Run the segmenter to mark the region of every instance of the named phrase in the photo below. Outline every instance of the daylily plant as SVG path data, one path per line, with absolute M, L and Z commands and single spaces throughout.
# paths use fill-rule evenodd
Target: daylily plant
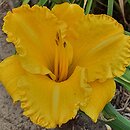
M 45 7 L 41 7 L 37 5 L 31 7 L 28 5 L 23 5 L 9 12 L 4 19 L 3 31 L 8 35 L 7 41 L 14 43 L 17 53 L 14 55 L 7 58 L 0 63 L 0 80 L 3 84 L 15 102 L 19 100 L 21 101 L 21 106 L 24 110 L 23 114 L 29 117 L 35 123 L 48 128 L 53 128 L 59 125 L 59 126 L 71 119 L 75 117 L 79 109 L 86 113 L 96 123 L 99 114 L 107 103 L 111 100 L 114 95 L 116 87 L 113 77 L 120 76 L 124 73 L 126 67 L 129 63 L 130 59 L 130 37 L 125 35 L 122 25 L 111 17 L 106 15 L 84 15 L 84 10 L 79 6 L 75 4 L 64 3 L 62 4 L 56 5 L 50 10 Z

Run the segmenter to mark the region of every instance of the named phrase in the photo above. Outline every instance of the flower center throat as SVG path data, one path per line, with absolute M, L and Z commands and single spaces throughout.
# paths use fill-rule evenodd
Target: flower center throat
M 57 33 L 55 43 L 56 43 L 55 54 L 54 63 L 54 67 L 53 72 L 56 77 L 56 80 L 55 81 L 59 82 L 63 81 L 67 79 L 68 72 L 68 68 L 69 64 L 67 53 L 67 44 L 63 39 L 61 35 L 61 33 Z

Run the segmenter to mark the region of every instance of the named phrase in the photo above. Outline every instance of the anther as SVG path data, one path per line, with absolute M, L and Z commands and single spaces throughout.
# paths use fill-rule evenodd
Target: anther
M 55 41 L 57 46 L 59 45 L 57 38 Z
M 64 49 L 66 46 L 66 42 L 63 43 Z
M 58 34 L 57 32 L 56 37 L 58 41 L 60 40 L 59 35 L 59 33 Z

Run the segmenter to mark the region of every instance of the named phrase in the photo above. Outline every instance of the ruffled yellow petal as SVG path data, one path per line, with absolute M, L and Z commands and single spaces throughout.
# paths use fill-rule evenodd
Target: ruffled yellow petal
M 5 60 L 0 63 L 0 82 L 2 82 L 5 87 L 6 85 L 6 89 L 10 95 L 11 95 L 14 100 L 15 101 L 20 99 L 20 95 L 21 91 L 19 94 L 19 89 L 17 87 L 17 83 L 20 78 L 21 80 L 22 74 L 23 76 L 26 72 L 21 68 L 19 64 L 18 57 L 14 55 L 10 57 L 5 59 Z
M 62 20 L 66 22 L 67 24 L 67 25 L 71 26 L 75 26 L 74 25 L 79 23 L 82 19 L 84 16 L 84 11 L 79 5 L 75 4 L 64 3 L 62 4 L 61 4 L 57 5 L 59 4 L 55 5 L 52 9 L 52 12 L 57 16 L 59 20 Z
M 122 26 L 115 20 L 111 17 L 106 15 L 83 15 L 82 7 L 81 9 L 78 5 L 65 3 L 64 4 L 55 6 L 52 10 L 55 15 L 61 20 L 65 22 L 68 26 L 68 30 L 66 38 L 70 42 L 73 47 L 73 53 L 74 57 L 73 59 L 73 63 L 70 67 L 70 71 L 69 69 L 70 74 L 72 73 L 76 65 L 78 65 L 84 67 L 88 69 L 88 81 L 94 81 L 97 79 L 104 81 L 108 78 L 112 78 L 116 76 L 120 76 L 124 73 L 125 69 L 125 68 L 128 64 L 130 60 L 130 37 L 125 35 L 124 34 L 124 30 Z M 60 13 L 63 8 L 63 12 L 65 13 Z
M 97 81 L 90 83 L 90 84 L 92 88 L 92 94 L 90 98 L 89 104 L 85 107 L 81 107 L 81 110 L 85 112 L 94 122 L 96 122 L 99 115 L 102 110 L 107 103 L 111 100 L 115 93 L 116 87 L 115 83 L 113 79 L 110 79 L 106 80 L 107 81 L 101 83 Z
M 61 29 L 63 34 L 64 27 L 65 27 L 62 23 L 62 27 L 61 27 L 59 22 L 58 22 L 56 17 L 54 16 L 50 10 L 45 7 L 40 7 L 36 5 L 32 7 L 29 7 L 29 5 L 24 5 L 20 7 L 12 10 L 12 12 L 8 12 L 8 13 L 4 19 L 4 23 L 3 30 L 8 35 L 8 39 L 7 39 L 9 42 L 13 42 L 16 48 L 19 57 L 23 67 L 28 71 L 32 73 L 41 74 L 48 74 L 53 68 L 54 57 L 56 44 L 55 42 L 57 33 Z
M 83 106 L 87 104 L 89 100 L 88 101 L 91 92 L 91 88 L 87 83 L 85 77 L 85 69 L 78 67 L 77 66 L 73 74 L 66 81 L 58 83 L 50 79 L 48 76 L 36 75 L 25 72 L 21 66 L 19 61 L 17 57 L 15 56 L 11 56 L 13 57 L 8 58 L 1 63 L 0 64 L 0 79 L 3 84 L 15 101 L 20 100 L 21 102 L 21 106 L 24 110 L 24 114 L 29 117 L 35 123 L 48 128 L 53 128 L 66 122 L 74 117 L 79 109 L 80 106 Z
M 124 32 L 123 28 L 117 21 L 110 17 L 106 15 L 86 15 L 85 19 L 79 28 L 77 32 L 79 32 L 79 36 L 78 40 L 82 40 L 81 41 L 81 47 L 77 46 L 79 51 L 76 51 L 79 57 L 79 60 L 75 59 L 78 65 L 86 67 L 88 71 L 88 79 L 89 81 L 93 81 L 97 79 L 104 81 L 109 78 L 112 78 L 117 76 L 121 76 L 124 72 L 130 61 L 130 37 L 125 35 L 124 36 Z M 77 45 L 78 43 L 78 41 L 77 40 Z

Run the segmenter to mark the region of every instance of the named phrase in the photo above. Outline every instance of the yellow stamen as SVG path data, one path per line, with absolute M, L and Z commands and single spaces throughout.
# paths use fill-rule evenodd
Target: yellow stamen
M 56 77 L 56 82 L 58 79 L 58 75 L 59 71 L 58 73 L 59 69 L 58 71 L 59 66 L 58 68 L 59 64 L 58 62 L 60 61 L 58 61 L 59 57 L 58 52 L 58 48 L 56 48 L 55 53 L 54 66 L 54 74 Z
M 56 47 L 57 45 L 55 52 L 54 68 L 54 73 L 56 77 L 56 81 L 60 82 L 66 79 L 67 79 L 68 71 L 68 59 L 66 55 L 66 46 L 67 46 L 66 42 L 62 39 L 60 31 L 58 34 L 57 32 L 56 43 Z

